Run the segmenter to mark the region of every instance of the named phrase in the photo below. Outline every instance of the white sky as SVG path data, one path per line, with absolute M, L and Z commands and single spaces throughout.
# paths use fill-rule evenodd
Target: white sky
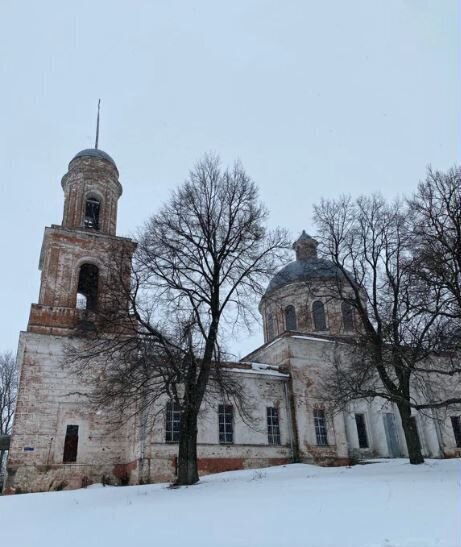
M 124 189 L 119 208 L 119 235 L 128 235 L 157 209 L 205 151 L 216 151 L 227 164 L 239 157 L 260 188 L 262 198 L 271 210 L 271 225 L 286 226 L 295 237 L 304 228 L 312 232 L 312 203 L 342 193 L 381 192 L 390 197 L 413 190 L 429 165 L 444 170 L 458 162 L 461 149 L 461 3 L 456 0 L 234 0 L 230 2 L 211 0 L 99 0 L 74 2 L 2 0 L 0 14 L 0 252 L 0 350 L 16 349 L 18 332 L 27 325 L 30 302 L 37 302 L 39 283 L 38 261 L 44 226 L 61 222 L 63 201 L 60 180 L 75 152 L 93 146 L 97 98 L 102 97 L 101 147 L 116 160 Z M 262 341 L 258 336 L 233 344 L 243 354 Z

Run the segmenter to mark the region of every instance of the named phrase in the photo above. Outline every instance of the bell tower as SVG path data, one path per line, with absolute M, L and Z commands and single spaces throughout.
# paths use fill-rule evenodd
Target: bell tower
M 110 305 L 106 287 L 121 281 L 113 267 L 115 254 L 123 275 L 129 276 L 131 259 L 136 246 L 134 241 L 116 235 L 117 207 L 122 191 L 117 166 L 110 156 L 97 148 L 80 151 L 70 162 L 62 181 L 64 196 L 64 210 L 61 224 L 46 227 L 40 257 L 41 282 L 38 302 L 32 304 L 27 330 L 20 333 L 17 362 L 20 370 L 17 404 L 9 455 L 6 492 L 24 492 L 60 489 L 65 486 L 76 487 L 101 480 L 102 475 L 116 480 L 115 471 L 125 464 L 131 456 L 129 440 L 134 427 L 131 423 L 117 432 L 107 430 L 108 417 L 103 413 L 97 413 L 87 404 L 88 382 L 97 381 L 97 366 L 86 371 L 85 377 L 78 376 L 66 360 L 66 350 L 69 343 L 77 347 L 82 341 L 82 329 L 91 329 L 98 316 L 98 312 Z M 124 300 L 118 297 L 117 306 L 124 306 Z
M 68 171 L 62 178 L 62 186 L 64 193 L 64 207 L 62 224 L 46 227 L 40 258 L 41 282 L 38 303 L 32 305 L 28 327 L 28 331 L 44 334 L 67 335 L 76 327 L 82 318 L 88 319 L 89 312 L 96 312 L 103 302 L 103 297 L 100 293 L 103 282 L 110 274 L 110 260 L 114 252 L 120 253 L 127 262 L 128 272 L 130 259 L 136 245 L 133 240 L 116 236 L 117 209 L 118 201 L 122 193 L 118 170 L 114 161 L 108 154 L 98 148 L 82 150 L 69 163 Z

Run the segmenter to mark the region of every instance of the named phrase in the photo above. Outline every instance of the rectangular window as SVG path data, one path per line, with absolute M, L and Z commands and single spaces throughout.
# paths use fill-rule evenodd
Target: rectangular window
M 461 448 L 461 423 L 460 416 L 451 416 L 451 419 L 453 431 L 455 439 L 456 445 L 459 448 Z
M 71 463 L 76 462 L 77 458 L 78 440 L 78 433 L 79 425 L 67 425 L 65 439 L 64 444 L 63 463 Z
M 274 407 L 267 407 L 267 419 L 268 441 L 269 445 L 280 445 L 281 443 L 279 421 L 279 417 L 278 408 Z
M 175 443 L 179 442 L 181 428 L 181 424 L 182 412 L 180 408 L 177 404 L 172 402 L 168 402 L 166 408 L 166 429 L 165 427 L 166 436 L 165 441 L 168 443 Z
M 233 444 L 233 409 L 232 405 L 219 405 L 218 412 L 219 436 L 219 442 L 222 444 Z
M 328 444 L 327 431 L 326 424 L 325 411 L 322 409 L 314 409 L 314 422 L 317 444 L 317 445 L 322 446 L 327 446 Z
M 357 430 L 359 445 L 360 448 L 369 448 L 367 433 L 365 419 L 364 414 L 355 414 L 355 418 Z

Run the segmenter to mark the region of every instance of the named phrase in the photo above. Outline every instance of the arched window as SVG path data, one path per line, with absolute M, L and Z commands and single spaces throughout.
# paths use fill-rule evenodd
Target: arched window
M 354 330 L 354 326 L 353 309 L 350 303 L 343 301 L 341 305 L 342 314 L 343 326 L 345 332 L 349 332 Z
M 268 341 L 271 341 L 274 337 L 274 324 L 273 317 L 272 313 L 269 313 L 267 317 L 267 333 Z
M 313 302 L 312 311 L 313 311 L 313 315 L 314 329 L 316 330 L 323 331 L 327 329 L 326 325 L 325 310 L 323 302 L 318 300 Z
M 85 210 L 85 214 L 84 223 L 85 227 L 91 228 L 99 230 L 100 201 L 95 197 L 90 197 L 86 199 Z
M 296 313 L 295 309 L 293 305 L 290 305 L 285 308 L 285 324 L 286 330 L 296 331 L 297 327 L 297 322 Z
M 80 269 L 79 276 L 76 300 L 76 307 L 79 309 L 85 309 L 91 311 L 95 311 L 97 307 L 98 286 L 99 272 L 98 267 L 92 264 L 83 264 Z

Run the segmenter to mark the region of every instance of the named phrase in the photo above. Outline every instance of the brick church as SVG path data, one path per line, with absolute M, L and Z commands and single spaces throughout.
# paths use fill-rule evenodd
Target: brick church
M 75 488 L 102 481 L 118 484 L 166 481 L 174 479 L 180 414 L 165 400 L 163 418 L 156 420 L 152 429 L 143 428 L 136 418 L 130 418 L 117 432 L 108 428 L 104 413 L 91 411 L 84 396 L 86 387 L 64 364 L 64 351 L 69 338 L 78 339 L 77 325 L 97 308 L 107 255 L 110 249 L 120 246 L 128 260 L 136 245 L 134 241 L 117 235 L 117 205 L 122 193 L 117 166 L 108 154 L 97 148 L 80 151 L 71 161 L 61 183 L 65 195 L 62 224 L 46 227 L 40 257 L 41 282 L 38 303 L 32 305 L 26 331 L 20 333 L 18 353 L 20 380 L 16 411 L 9 453 L 5 493 L 31 492 Z M 326 364 L 332 358 L 338 341 L 354 335 L 355 323 L 352 310 L 327 296 L 326 287 L 337 273 L 333 264 L 317 256 L 317 241 L 303 232 L 293 246 L 296 256 L 270 282 L 260 303 L 265 343 L 239 362 L 228 365 L 232 373 L 237 375 L 254 402 L 254 424 L 247 424 L 229 404 L 205 405 L 200 414 L 198 437 L 199 469 L 202 473 L 281 464 L 296 461 L 333 465 L 345 464 L 356 458 L 406 456 L 407 450 L 398 413 L 392 404 L 381 401 L 362 401 L 351 404 L 347 412 L 331 414 L 321 386 Z M 430 457 L 444 457 L 460 454 L 461 440 L 460 416 L 454 415 L 437 416 L 436 421 L 421 414 L 415 414 L 423 454 Z

